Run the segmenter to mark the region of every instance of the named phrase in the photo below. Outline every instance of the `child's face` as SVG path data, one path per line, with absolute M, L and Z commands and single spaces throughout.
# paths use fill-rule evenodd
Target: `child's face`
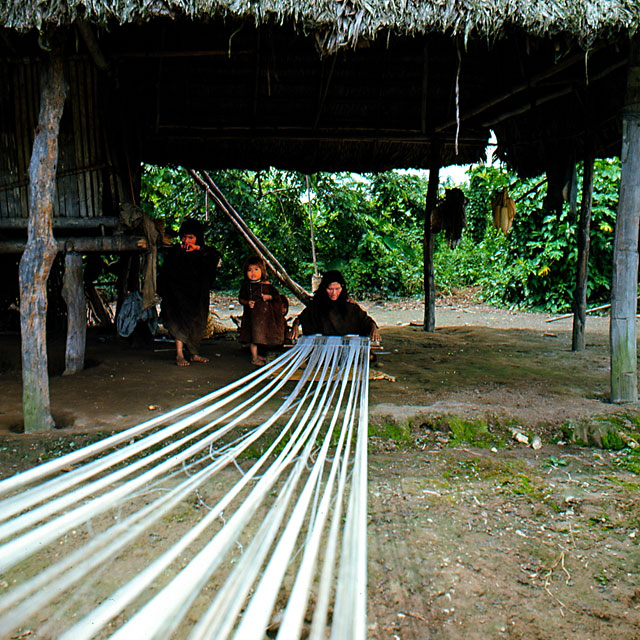
M 262 279 L 262 269 L 257 265 L 252 264 L 247 267 L 247 278 L 251 281 L 258 281 Z
M 182 236 L 181 240 L 182 248 L 186 251 L 192 251 L 196 249 L 197 245 L 196 246 L 197 239 L 194 234 L 187 234 Z

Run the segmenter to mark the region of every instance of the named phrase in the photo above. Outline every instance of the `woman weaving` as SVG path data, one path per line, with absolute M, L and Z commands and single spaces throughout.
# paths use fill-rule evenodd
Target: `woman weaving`
M 305 308 L 294 322 L 293 327 L 296 334 L 298 333 L 298 325 L 302 325 L 303 334 L 344 335 L 353 335 L 368 336 L 373 341 L 380 341 L 380 335 L 377 324 L 359 305 L 349 299 L 346 282 L 340 271 L 331 270 L 325 272 L 309 306 Z

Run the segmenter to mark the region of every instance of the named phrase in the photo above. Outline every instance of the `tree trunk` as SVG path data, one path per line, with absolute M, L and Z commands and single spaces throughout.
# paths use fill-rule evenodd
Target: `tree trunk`
M 615 235 L 610 325 L 611 402 L 636 402 L 638 397 L 637 383 L 636 330 L 638 250 L 638 216 L 640 209 L 640 37 L 636 35 L 632 41 L 627 74 L 627 91 L 623 116 L 623 132 L 621 156 L 621 183 Z
M 86 338 L 86 307 L 82 266 L 82 255 L 75 252 L 65 254 L 65 270 L 63 284 L 62 295 L 67 307 L 67 333 L 65 359 L 65 369 L 62 375 L 72 375 L 83 369 L 84 365 Z
M 584 163 L 582 194 L 577 241 L 578 257 L 576 280 L 576 286 L 574 294 L 574 310 L 572 340 L 572 351 L 583 351 L 585 347 L 585 337 L 586 315 L 588 268 L 590 241 L 590 228 L 592 204 L 593 182 L 593 155 L 590 151 L 585 154 Z
M 19 268 L 22 347 L 23 406 L 25 432 L 31 432 L 51 428 L 54 424 L 50 409 L 50 405 L 46 342 L 47 280 L 57 249 L 52 230 L 52 212 L 56 184 L 55 180 L 58 157 L 58 132 L 67 91 L 63 71 L 61 55 L 52 52 L 46 59 L 42 73 L 39 119 L 34 141 L 29 168 L 29 216 L 27 245 L 21 259 Z
M 439 181 L 440 159 L 440 151 L 438 146 L 433 147 L 430 166 L 425 208 L 423 256 L 424 288 L 425 293 L 423 330 L 432 333 L 435 329 L 435 301 L 436 295 L 434 274 L 433 255 L 434 236 L 431 231 L 431 214 L 437 203 L 437 193 Z

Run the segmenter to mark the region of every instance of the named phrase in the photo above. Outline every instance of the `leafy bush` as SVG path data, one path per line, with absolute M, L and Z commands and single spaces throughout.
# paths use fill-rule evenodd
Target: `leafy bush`
M 506 172 L 501 176 L 482 167 L 471 168 L 469 189 L 475 193 L 467 194 L 471 202 L 482 202 L 478 195 L 489 201 L 488 187 L 510 185 L 510 193 L 516 202 L 517 212 L 511 232 L 505 237 L 493 228 L 489 211 L 485 210 L 487 225 L 482 238 L 478 241 L 479 232 L 467 234 L 468 240 L 476 239 L 475 250 L 480 254 L 472 261 L 466 256 L 459 256 L 460 269 L 456 271 L 456 286 L 460 286 L 460 275 L 464 283 L 480 285 L 482 298 L 491 303 L 523 308 L 532 308 L 556 312 L 570 309 L 574 295 L 577 258 L 576 232 L 579 221 L 570 219 L 568 204 L 564 207 L 560 215 L 543 211 L 543 200 L 547 185 L 539 178 L 521 181 Z M 617 159 L 596 161 L 590 239 L 588 299 L 593 304 L 609 299 L 612 263 L 613 233 L 619 186 L 620 167 Z M 473 249 L 468 242 L 457 248 L 467 253 Z M 580 166 L 578 188 L 580 194 L 582 170 Z M 437 256 L 443 258 L 442 247 Z M 476 232 L 481 226 L 476 222 Z M 469 269 L 470 262 L 475 266 Z
M 313 225 L 318 270 L 341 268 L 355 296 L 418 296 L 423 294 L 423 235 L 427 179 L 423 174 L 395 171 L 364 175 L 319 173 L 308 177 L 298 172 L 270 170 L 261 172 L 234 170 L 212 172 L 212 177 L 244 219 L 270 249 L 295 280 L 308 287 L 314 270 L 311 246 L 311 220 Z M 542 207 L 547 185 L 543 177 L 522 180 L 504 169 L 479 164 L 468 171 L 469 181 L 463 186 L 468 202 L 466 212 L 467 224 L 461 243 L 452 251 L 439 233 L 435 240 L 434 265 L 437 290 L 446 292 L 471 286 L 479 288 L 481 299 L 492 304 L 521 308 L 535 308 L 555 312 L 571 308 L 577 259 L 576 236 L 577 221 L 570 218 L 567 204 L 559 215 L 546 213 Z M 205 222 L 207 240 L 223 253 L 223 264 L 218 283 L 219 288 L 236 288 L 241 277 L 240 266 L 250 251 L 228 219 L 210 205 L 206 211 L 205 195 L 181 167 L 147 167 L 142 180 L 142 205 L 151 216 L 163 218 L 170 229 L 177 230 L 183 217 L 189 214 Z M 619 185 L 620 167 L 617 159 L 599 160 L 595 164 L 589 268 L 588 299 L 591 305 L 609 299 L 613 240 Z M 506 236 L 494 228 L 490 204 L 494 194 L 506 186 L 516 203 L 517 212 L 511 232 Z

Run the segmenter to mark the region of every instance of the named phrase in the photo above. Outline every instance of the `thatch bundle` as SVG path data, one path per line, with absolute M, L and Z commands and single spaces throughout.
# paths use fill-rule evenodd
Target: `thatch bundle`
M 19 31 L 42 30 L 49 26 L 68 25 L 79 19 L 102 25 L 137 23 L 161 17 L 176 19 L 205 20 L 215 18 L 232 18 L 251 19 L 257 24 L 291 22 L 308 31 L 315 31 L 318 44 L 323 51 L 330 52 L 346 46 L 356 46 L 359 41 L 373 39 L 378 36 L 413 35 L 436 32 L 463 37 L 465 41 L 471 37 L 494 40 L 516 29 L 535 36 L 569 35 L 587 49 L 598 38 L 622 31 L 635 32 L 640 25 L 640 4 L 634 0 L 552 0 L 515 2 L 508 0 L 268 0 L 121 0 L 5 0 L 5 6 L 0 8 L 0 24 Z

